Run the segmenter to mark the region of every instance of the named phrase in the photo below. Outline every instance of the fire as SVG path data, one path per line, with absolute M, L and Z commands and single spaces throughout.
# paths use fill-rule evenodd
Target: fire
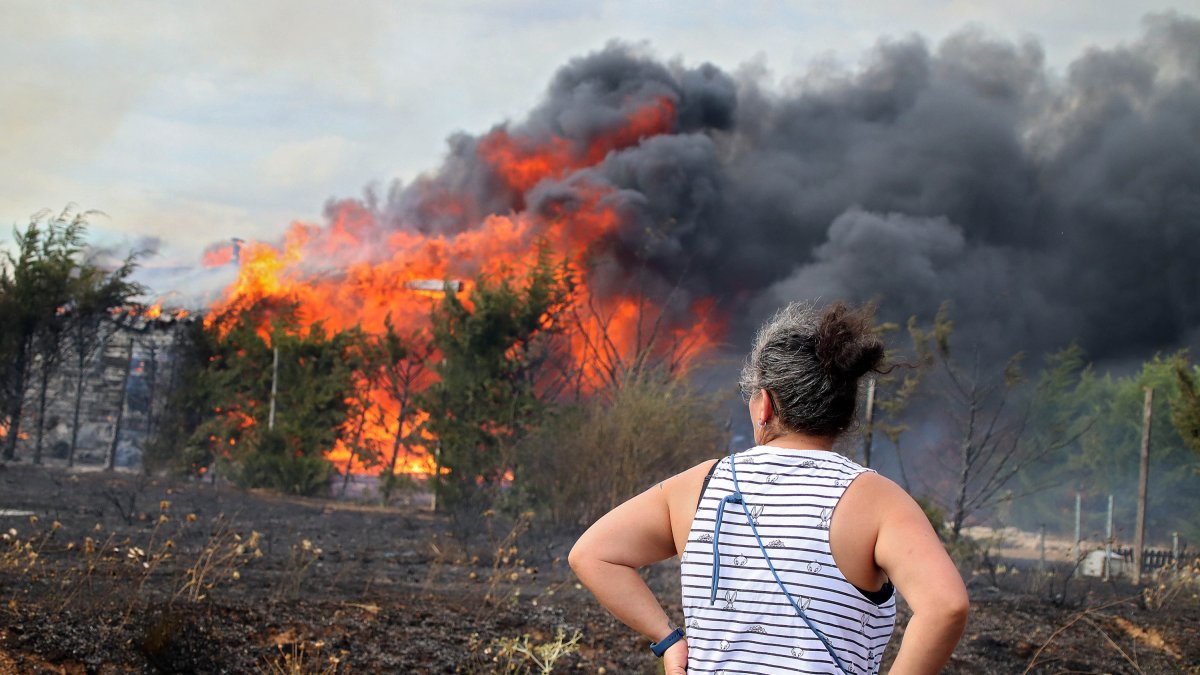
M 294 222 L 281 243 L 246 242 L 238 247 L 239 275 L 209 316 L 210 328 L 226 330 L 210 317 L 228 316 L 268 298 L 297 301 L 304 327 L 320 320 L 329 331 L 358 327 L 370 334 L 383 333 L 387 316 L 404 333 L 427 326 L 431 309 L 445 290 L 430 288 L 430 281 L 457 280 L 451 290 L 467 295 L 476 276 L 525 270 L 536 262 L 536 241 L 546 242 L 558 257 L 567 259 L 577 278 L 572 315 L 578 324 L 570 340 L 571 356 L 583 373 L 583 390 L 602 386 L 613 365 L 645 346 L 646 338 L 658 325 L 662 309 L 646 298 L 594 293 L 587 276 L 592 253 L 621 225 L 620 215 L 604 200 L 614 189 L 570 174 L 603 161 L 607 155 L 674 129 L 676 113 L 674 101 L 661 96 L 628 113 L 624 125 L 582 143 L 559 137 L 532 139 L 497 129 L 479 140 L 476 153 L 514 193 L 523 194 L 543 180 L 572 177 L 574 193 L 583 197 L 557 213 L 532 213 L 524 210 L 486 216 L 475 228 L 454 232 L 424 234 L 408 229 L 386 229 L 373 211 L 355 201 L 337 204 L 326 227 Z M 408 436 L 421 427 L 423 412 L 408 415 L 397 429 L 400 405 L 385 392 L 367 389 L 358 395 L 375 410 L 358 429 L 348 420 L 346 437 L 381 450 L 385 471 L 397 450 L 396 472 L 433 474 L 432 438 Z M 689 308 L 698 325 L 667 328 L 657 339 L 692 355 L 713 347 L 722 327 L 711 317 L 711 303 L 701 300 Z M 362 465 L 343 442 L 326 455 L 340 469 L 360 473 L 382 469 Z M 436 206 L 448 213 L 469 213 L 467 196 L 445 195 Z M 397 448 L 397 434 L 410 439 Z M 215 252 L 205 262 L 219 260 Z
M 207 248 L 202 255 L 202 262 L 203 266 L 208 268 L 219 267 L 236 262 L 238 258 L 239 246 L 244 242 L 239 239 L 234 239 L 227 243 L 221 243 L 212 245 Z
M 675 105 L 669 98 L 658 97 L 648 105 L 637 109 L 630 114 L 625 125 L 610 134 L 600 136 L 593 140 L 581 151 L 565 138 L 557 137 L 541 142 L 521 137 L 514 138 L 504 131 L 494 131 L 479 142 L 479 153 L 514 190 L 524 193 L 545 178 L 560 178 L 570 171 L 597 164 L 610 152 L 634 145 L 644 139 L 670 131 L 675 119 Z

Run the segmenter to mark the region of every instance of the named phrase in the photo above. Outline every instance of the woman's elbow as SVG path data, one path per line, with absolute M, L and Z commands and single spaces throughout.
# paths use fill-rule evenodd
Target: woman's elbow
M 581 575 L 581 571 L 586 568 L 589 561 L 595 558 L 592 548 L 589 544 L 588 538 L 586 534 L 576 541 L 568 554 L 568 564 L 578 577 Z
M 970 613 L 970 600 L 965 588 L 961 585 L 947 596 L 939 606 L 945 621 L 948 625 L 955 627 L 961 632 L 965 627 Z

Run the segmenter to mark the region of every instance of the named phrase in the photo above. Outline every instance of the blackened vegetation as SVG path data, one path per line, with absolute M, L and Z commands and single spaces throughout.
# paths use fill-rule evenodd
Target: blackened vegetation
M 11 466 L 0 473 L 5 506 L 36 512 L 38 519 L 2 517 L 3 530 L 15 529 L 0 549 L 0 671 L 21 673 L 108 672 L 220 673 L 266 671 L 296 652 L 327 668 L 330 656 L 339 660 L 336 672 L 491 672 L 496 666 L 492 639 L 530 635 L 535 644 L 552 641 L 558 629 L 584 632 L 579 651 L 563 657 L 555 671 L 651 672 L 655 663 L 644 642 L 603 612 L 575 582 L 563 560 L 572 540 L 534 528 L 510 537 L 514 522 L 487 514 L 477 541 L 460 541 L 447 518 L 411 509 L 369 507 L 245 492 L 220 486 L 164 480 L 139 482 L 123 474 L 71 474 L 25 466 Z M 1079 579 L 1063 584 L 1068 572 L 1057 569 L 1054 584 L 1038 584 L 1030 566 L 1015 574 L 1005 570 L 972 581 L 973 614 L 965 637 L 946 673 L 1019 672 L 1034 661 L 1034 672 L 1135 672 L 1126 655 L 1144 672 L 1183 672 L 1200 658 L 1200 631 L 1193 602 L 1145 609 L 1128 585 Z M 207 578 L 195 600 L 184 590 L 213 546 L 238 558 Z M 678 616 L 678 571 L 666 565 L 650 574 L 650 583 Z M 132 525 L 103 500 L 103 492 L 137 493 Z M 31 562 L 26 541 L 39 556 Z M 886 664 L 900 640 L 893 639 Z

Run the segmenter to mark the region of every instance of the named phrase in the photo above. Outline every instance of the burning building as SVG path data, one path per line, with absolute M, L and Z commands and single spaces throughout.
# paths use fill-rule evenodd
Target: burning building
M 43 428 L 41 456 L 52 461 L 68 461 L 76 465 L 98 467 L 139 467 L 146 442 L 153 436 L 171 391 L 179 385 L 177 359 L 182 337 L 197 317 L 184 310 L 164 310 L 157 304 L 150 306 L 133 306 L 116 309 L 100 327 L 97 353 L 85 362 L 83 374 L 78 372 L 76 355 L 69 340 L 64 341 L 63 353 L 47 387 L 47 404 Z M 21 427 L 20 455 L 27 458 L 35 455 L 36 398 L 39 392 L 27 391 Z M 78 383 L 83 383 L 76 411 Z
M 502 123 L 479 135 L 455 134 L 441 166 L 385 193 L 329 202 L 324 224 L 293 224 L 281 241 L 239 244 L 241 274 L 215 308 L 220 311 L 275 297 L 294 298 L 309 322 L 380 332 L 387 316 L 402 326 L 420 326 L 428 317 L 429 299 L 412 292 L 414 279 L 466 279 L 529 265 L 540 241 L 569 262 L 580 283 L 574 312 L 582 325 L 573 348 L 579 361 L 636 352 L 650 330 L 661 331 L 694 355 L 746 340 L 750 328 L 781 303 L 797 298 L 881 300 L 885 320 L 930 315 L 945 301 L 953 303 L 960 341 L 976 344 L 985 358 L 1000 358 L 1020 349 L 1041 353 L 1076 340 L 1098 361 L 1117 362 L 1158 349 L 1194 344 L 1200 331 L 1195 237 L 1189 237 L 1200 181 L 1193 158 L 1200 141 L 1193 119 L 1200 96 L 1200 21 L 1175 15 L 1148 18 L 1141 38 L 1108 51 L 1092 50 L 1061 75 L 1046 67 L 1040 47 L 1032 41 L 1012 43 L 967 29 L 932 47 L 919 37 L 880 42 L 859 69 L 808 73 L 793 89 L 772 89 L 765 74 L 749 68 L 732 75 L 714 66 L 661 62 L 642 48 L 616 43 L 565 64 L 552 79 L 541 102 L 521 120 Z
M 751 328 L 782 302 L 798 298 L 880 300 L 885 320 L 932 315 L 945 300 L 953 304 L 958 340 L 977 345 L 986 358 L 1052 350 L 1076 339 L 1096 361 L 1118 363 L 1200 339 L 1199 238 L 1192 237 L 1200 184 L 1200 133 L 1193 122 L 1200 99 L 1200 21 L 1175 14 L 1147 18 L 1142 36 L 1118 47 L 1084 53 L 1062 73 L 1049 68 L 1035 41 L 1010 42 L 968 29 L 932 46 L 920 37 L 881 41 L 856 70 L 815 69 L 778 88 L 760 67 L 727 72 L 713 65 L 663 61 L 639 47 L 616 43 L 562 65 L 529 114 L 477 134 L 452 135 L 443 163 L 411 181 L 356 199 L 330 200 L 321 223 L 294 223 L 278 241 L 221 242 L 205 252 L 205 265 L 238 264 L 239 275 L 213 307 L 211 316 L 273 298 L 295 300 L 305 323 L 380 333 L 388 319 L 407 330 L 425 326 L 438 279 L 464 280 L 460 293 L 469 296 L 472 279 L 529 267 L 542 243 L 568 264 L 578 283 L 571 316 L 579 324 L 570 347 L 578 362 L 613 364 L 655 339 L 695 355 L 746 342 Z M 155 390 L 170 379 L 162 355 L 135 345 L 131 361 L 153 363 Z M 108 349 L 106 379 L 116 382 L 122 364 L 118 339 Z M 589 373 L 591 387 L 604 383 L 604 367 Z M 400 431 L 381 422 L 380 438 L 394 438 Z M 152 412 L 128 428 L 152 428 Z

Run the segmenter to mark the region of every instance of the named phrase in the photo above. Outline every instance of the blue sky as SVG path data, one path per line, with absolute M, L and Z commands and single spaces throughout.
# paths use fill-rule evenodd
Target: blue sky
M 599 2 L 508 0 L 493 2 L 303 2 L 275 0 L 87 3 L 8 0 L 0 7 L 0 115 L 5 140 L 0 146 L 0 222 L 23 224 L 33 212 L 72 203 L 109 214 L 92 222 L 97 237 L 121 245 L 141 236 L 161 237 L 165 245 L 150 265 L 195 264 L 205 244 L 231 237 L 273 239 L 294 219 L 317 219 L 327 198 L 359 195 L 367 185 L 410 179 L 440 162 L 447 136 L 459 130 L 478 133 L 505 119 L 518 119 L 533 105 L 558 66 L 613 39 L 645 43 L 653 53 L 692 64 L 710 61 L 733 73 L 744 67 L 765 68 L 776 87 L 789 88 L 818 61 L 850 68 L 881 38 L 920 33 L 932 43 L 969 24 L 1006 39 L 1040 41 L 1050 65 L 1060 71 L 1089 46 L 1110 46 L 1136 37 L 1144 13 L 1172 9 L 1195 13 L 1198 2 L 907 2 Z

